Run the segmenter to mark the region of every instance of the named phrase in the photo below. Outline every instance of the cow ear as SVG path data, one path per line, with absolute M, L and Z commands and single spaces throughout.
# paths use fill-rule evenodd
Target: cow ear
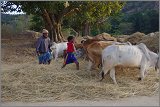
M 53 42 L 52 45 L 55 45 L 56 43 L 57 42 Z
M 157 51 L 157 55 L 159 55 L 158 49 Z

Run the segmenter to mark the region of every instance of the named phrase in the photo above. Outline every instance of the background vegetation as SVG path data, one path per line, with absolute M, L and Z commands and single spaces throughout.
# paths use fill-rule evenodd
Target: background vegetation
M 68 15 L 68 17 L 64 17 L 61 24 L 62 26 L 62 30 L 63 34 L 72 35 L 83 35 L 81 36 L 87 35 L 94 36 L 101 33 L 106 32 L 113 35 L 120 35 L 124 34 L 128 35 L 138 31 L 147 34 L 153 32 L 155 32 L 159 30 L 159 8 L 158 4 L 160 4 L 156 1 L 141 1 L 133 2 L 135 1 L 125 2 L 121 6 L 123 6 L 115 9 L 116 11 L 112 13 L 104 13 L 106 12 L 105 7 L 101 8 L 98 9 L 102 11 L 103 12 L 99 12 L 95 10 L 94 10 L 97 5 L 93 4 L 94 5 L 96 5 L 88 11 L 86 7 L 82 7 L 83 13 L 79 14 L 76 14 Z M 5 14 L 2 11 L 1 16 L 1 28 L 2 38 L 7 37 L 13 37 L 17 35 L 19 33 L 29 29 L 34 31 L 41 32 L 42 29 L 46 27 L 44 19 L 37 14 L 32 14 L 28 15 L 28 14 L 15 15 Z M 89 30 L 86 34 L 84 28 Z M 103 3 L 98 5 L 103 6 Z M 88 23 L 88 28 L 85 28 Z M 110 5 L 114 7 L 115 4 Z M 88 4 L 84 4 L 88 6 L 90 5 Z M 112 10 L 115 8 L 111 8 Z M 120 6 L 118 3 L 117 5 Z

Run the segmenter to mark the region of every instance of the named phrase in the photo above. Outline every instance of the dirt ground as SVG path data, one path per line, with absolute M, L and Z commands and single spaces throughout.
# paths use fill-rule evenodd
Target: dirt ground
M 109 100 L 93 101 L 87 101 L 82 100 L 69 102 L 70 101 L 56 102 L 52 102 L 36 103 L 27 103 L 15 102 L 7 103 L 3 103 L 2 106 L 8 106 L 6 107 L 11 106 L 159 106 L 159 97 L 157 94 L 156 96 L 148 97 L 144 96 L 134 97 L 126 98 L 118 100 L 113 100 L 115 101 Z
M 79 59 L 80 65 L 80 70 L 77 72 L 75 64 L 67 65 L 64 69 L 60 69 L 63 62 L 63 58 L 59 58 L 58 61 L 52 61 L 50 65 L 39 65 L 38 60 L 35 53 L 35 49 L 33 43 L 35 41 L 20 39 L 22 40 L 16 39 L 18 40 L 2 40 L 1 45 L 1 58 L 2 62 L 1 69 L 2 70 L 1 75 L 1 97 L 2 105 L 10 106 L 11 105 L 43 105 L 50 105 L 71 106 L 78 105 L 82 106 L 87 105 L 93 106 L 97 105 L 106 106 L 114 106 L 131 105 L 135 106 L 148 105 L 152 105 L 156 106 L 159 105 L 159 76 L 157 76 L 156 72 L 152 71 L 147 75 L 146 79 L 142 82 L 137 81 L 139 73 L 137 70 L 130 70 L 126 69 L 122 72 L 117 72 L 117 77 L 118 86 L 115 86 L 109 76 L 102 82 L 98 82 L 99 77 L 97 71 L 92 71 L 92 76 L 86 69 L 88 63 L 82 59 Z

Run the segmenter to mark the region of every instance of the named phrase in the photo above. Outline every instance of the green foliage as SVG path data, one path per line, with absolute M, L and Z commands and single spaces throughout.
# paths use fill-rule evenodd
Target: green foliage
M 73 1 L 69 1 L 69 6 L 67 7 L 64 6 L 65 1 L 27 1 L 9 1 L 11 2 L 7 2 L 1 7 L 5 10 L 3 11 L 11 10 L 9 11 L 17 10 L 10 6 L 10 7 L 8 6 L 14 4 L 18 7 L 18 11 L 20 11 L 20 9 L 28 14 L 39 15 L 40 17 L 43 13 L 44 9 L 48 11 L 49 13 L 53 15 L 59 19 L 64 17 L 68 15 L 66 14 L 68 10 L 77 9 L 77 14 L 72 14 L 70 15 L 71 17 L 65 19 L 66 23 L 65 21 L 64 25 L 69 24 L 71 25 L 68 25 L 76 30 L 82 30 L 82 25 L 87 22 L 88 23 L 89 23 L 92 25 L 99 23 L 99 24 L 104 22 L 108 16 L 112 15 L 118 12 L 122 7 L 124 3 L 125 2 L 113 1 L 79 1 L 81 2 Z M 36 25 L 33 23 L 34 29 Z M 39 24 L 37 21 L 37 25 Z M 37 27 L 36 29 L 38 29 Z
M 159 15 L 158 11 L 154 10 L 146 10 L 148 11 L 140 12 L 130 15 L 129 19 L 128 17 L 128 22 L 129 22 L 133 23 L 134 29 L 134 31 L 138 31 L 142 32 L 147 33 L 158 31 L 159 27 Z
M 16 9 L 12 7 L 13 6 L 8 7 L 9 5 L 16 4 L 17 6 L 17 10 L 21 10 L 21 9 L 29 14 L 33 14 L 32 20 L 31 21 L 32 25 L 30 26 L 32 30 L 40 31 L 44 26 L 44 20 L 42 20 L 43 9 L 46 9 L 52 17 L 54 17 L 58 19 L 61 18 L 61 23 L 64 29 L 69 29 L 73 29 L 78 32 L 82 31 L 84 23 L 89 23 L 91 27 L 91 35 L 96 35 L 100 33 L 106 32 L 112 34 L 130 34 L 138 31 L 146 33 L 154 32 L 159 30 L 159 14 L 157 10 L 150 10 L 153 8 L 157 8 L 153 5 L 157 2 L 151 1 L 153 2 L 143 2 L 145 1 L 137 2 L 130 2 L 124 3 L 126 2 L 112 1 L 68 1 L 69 5 L 68 7 L 65 7 L 64 3 L 67 3 L 64 1 L 26 1 L 11 1 L 13 2 L 8 2 L 4 5 L 1 1 L 2 12 L 8 11 L 12 11 L 16 10 Z M 17 29 L 23 30 L 20 28 L 24 28 L 24 23 L 10 19 L 9 20 L 8 17 L 4 20 L 6 21 L 2 20 L 2 24 L 6 23 L 7 24 L 11 23 L 13 24 L 15 29 L 16 27 L 18 22 L 19 29 L 18 27 Z M 76 9 L 76 12 L 70 11 L 69 13 L 69 10 L 73 10 Z M 122 7 L 125 5 L 125 8 L 122 9 Z M 121 8 L 122 12 L 119 12 Z M 20 20 L 24 20 L 22 19 L 17 19 Z M 18 6 L 21 5 L 23 6 Z
M 59 12 L 63 10 L 65 8 L 64 5 L 65 2 L 63 1 L 57 1 L 59 2 L 55 1 L 8 1 L 10 2 L 5 2 L 1 3 L 2 8 L 1 11 L 1 12 L 16 11 L 20 11 L 18 12 L 22 11 L 27 13 L 25 14 L 30 14 L 37 15 L 41 16 L 43 14 L 43 10 L 45 9 L 49 11 L 51 13 L 59 14 Z M 14 3 L 15 7 L 12 6 Z
M 91 31 L 93 34 L 96 34 L 101 31 L 100 30 L 96 28 L 99 28 L 105 21 L 110 15 L 114 15 L 115 14 L 119 11 L 120 11 L 124 4 L 124 2 L 112 1 L 85 1 L 81 2 L 79 11 L 78 13 L 66 18 L 65 17 L 64 24 L 66 27 L 70 27 L 77 31 L 82 31 L 82 28 L 85 23 L 89 23 L 92 27 Z M 102 31 L 104 31 L 104 28 L 100 27 L 102 28 Z M 97 29 L 97 31 L 93 30 L 96 29 Z M 93 28 L 94 25 L 95 28 Z M 78 1 L 77 3 L 79 3 Z
M 76 35 L 74 31 L 72 30 L 74 29 L 68 28 L 64 28 L 63 27 L 62 32 L 65 38 L 66 37 L 67 38 L 69 36 L 75 36 Z
M 159 11 L 159 4 L 158 6 L 159 2 L 160 1 L 127 1 L 126 4 L 122 10 L 123 13 L 129 14 L 133 14 L 139 12 L 150 10 L 154 10 Z
M 12 38 L 15 34 L 13 26 L 12 26 L 8 24 L 2 24 L 1 27 L 1 38 Z
M 1 23 L 2 21 L 1 25 L 1 29 L 2 37 L 7 36 L 15 36 L 19 33 L 24 31 L 25 30 L 29 29 L 29 23 L 30 25 L 29 20 L 29 16 L 25 15 L 13 15 L 1 14 Z
M 99 31 L 99 33 L 103 33 L 104 31 L 113 35 L 126 34 L 131 34 L 138 31 L 141 32 L 146 33 L 146 34 L 151 32 L 155 32 L 159 30 L 159 16 L 158 9 L 159 9 L 157 4 L 159 3 L 156 1 L 131 1 L 129 2 L 127 1 L 124 7 L 120 13 L 119 11 L 119 13 L 109 17 L 102 25 L 101 23 L 102 28 L 98 27 L 94 27 L 92 30 L 92 33 L 95 32 Z M 110 25 L 111 29 L 106 30 L 102 31 L 98 29 L 106 28 L 107 27 L 103 25 Z M 152 10 L 153 9 L 155 10 Z
M 109 33 L 113 34 L 117 33 L 116 34 L 118 33 L 116 32 L 121 33 L 118 31 L 120 23 L 124 20 L 123 19 L 124 14 L 120 12 L 116 14 L 110 17 L 109 16 L 108 23 L 112 24 L 111 25 L 111 31 L 110 29 Z
M 41 32 L 42 29 L 45 28 L 44 22 L 41 16 L 40 18 L 38 15 L 32 15 L 31 18 L 30 23 L 31 23 L 29 27 L 30 27 L 30 29 L 34 31 Z
M 159 30 L 159 15 L 158 11 L 154 10 L 145 10 L 147 11 L 142 11 L 130 14 L 121 13 L 121 12 L 113 16 L 110 16 L 107 21 L 103 22 L 105 23 L 101 25 L 103 27 L 95 27 L 92 31 L 93 34 L 98 34 L 96 33 L 95 32 L 99 31 L 98 33 L 102 33 L 105 32 L 109 33 L 113 35 L 130 34 L 137 32 L 137 31 L 142 32 L 147 34 L 153 32 L 155 32 Z M 107 28 L 107 30 L 105 30 L 101 31 L 100 29 L 104 29 L 102 28 Z M 108 28 L 104 25 L 107 25 L 111 27 L 109 28 Z
M 1 17 L 1 24 L 11 24 L 13 20 L 15 20 L 18 16 L 19 15 L 15 15 L 3 14 L 2 12 Z
M 116 34 L 130 34 L 134 32 L 134 28 L 133 23 L 129 22 L 121 22 L 119 25 L 119 27 L 115 33 Z
M 108 32 L 111 31 L 111 27 L 112 27 L 110 23 L 107 21 L 101 24 L 95 25 L 92 26 L 91 33 L 93 35 L 97 35 L 104 32 Z

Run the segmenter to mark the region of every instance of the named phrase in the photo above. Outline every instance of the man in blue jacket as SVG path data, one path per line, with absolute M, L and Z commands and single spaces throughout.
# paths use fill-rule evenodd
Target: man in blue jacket
M 36 51 L 38 56 L 39 62 L 39 64 L 50 64 L 51 60 L 51 52 L 50 48 L 51 44 L 50 38 L 48 36 L 48 31 L 45 29 L 43 29 L 42 33 L 44 34 L 42 36 L 38 38 L 36 46 Z

